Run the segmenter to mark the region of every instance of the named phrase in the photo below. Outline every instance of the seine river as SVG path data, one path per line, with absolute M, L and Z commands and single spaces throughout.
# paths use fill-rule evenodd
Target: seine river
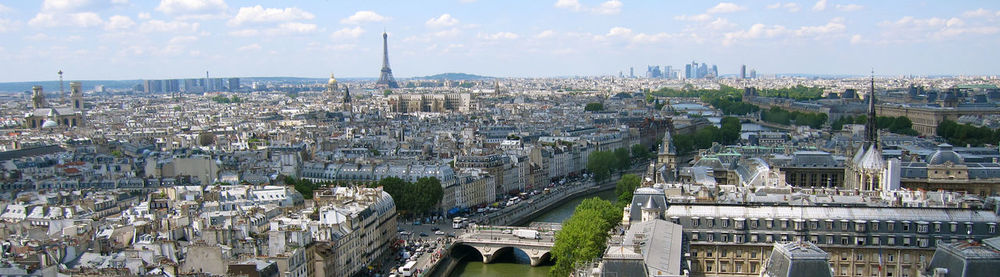
M 525 277 L 546 276 L 552 265 L 547 265 L 531 267 L 529 259 L 525 253 L 518 251 L 513 251 L 513 255 L 506 257 L 498 257 L 497 260 L 489 264 L 483 264 L 480 260 L 474 261 L 470 259 L 462 262 L 452 272 L 450 276 L 455 277 L 460 276 L 464 277 L 469 276 L 512 276 Z M 576 198 L 571 200 L 556 208 L 551 210 L 535 219 L 535 222 L 561 222 L 570 217 L 575 209 L 584 199 L 596 196 L 613 202 L 617 199 L 613 189 L 589 195 Z

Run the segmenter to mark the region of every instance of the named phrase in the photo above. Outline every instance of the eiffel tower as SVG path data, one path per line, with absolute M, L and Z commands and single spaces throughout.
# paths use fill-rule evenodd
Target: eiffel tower
M 392 74 L 389 64 L 387 45 L 387 33 L 383 32 L 383 42 L 384 50 L 383 61 L 383 65 L 381 71 L 380 77 L 376 84 L 377 86 L 391 88 L 397 88 L 399 87 Z

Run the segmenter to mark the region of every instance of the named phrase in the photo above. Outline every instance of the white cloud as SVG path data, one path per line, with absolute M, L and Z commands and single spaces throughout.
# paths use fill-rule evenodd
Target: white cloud
M 863 6 L 855 4 L 850 4 L 844 5 L 838 4 L 834 6 L 837 10 L 845 12 L 850 12 L 857 11 L 863 9 Z
M 346 27 L 331 33 L 331 37 L 336 39 L 353 38 L 357 38 L 365 32 L 360 26 L 356 26 L 353 28 Z
M 727 19 L 723 18 L 718 18 L 710 23 L 709 22 L 707 26 L 712 29 L 718 30 L 731 28 L 736 26 L 736 24 L 729 22 Z
M 155 9 L 156 10 L 172 16 L 176 16 L 182 18 L 195 18 L 199 19 L 212 18 L 216 18 L 222 16 L 228 7 L 224 0 L 161 0 L 159 4 Z
M 865 42 L 861 34 L 856 34 L 851 37 L 850 42 L 852 44 L 860 44 L 864 42 Z
M 303 23 L 297 22 L 289 22 L 280 24 L 277 29 L 272 29 L 275 34 L 297 34 L 310 33 L 316 31 L 318 28 L 316 24 Z
M 510 40 L 519 38 L 519 35 L 509 32 L 497 32 L 499 33 L 489 34 L 485 34 L 481 33 L 476 36 L 483 39 L 492 40 Z
M 595 39 L 600 40 L 611 38 L 615 38 L 622 39 L 634 44 L 637 43 L 652 43 L 661 41 L 673 37 L 672 35 L 665 33 L 648 34 L 644 33 L 634 33 L 631 29 L 623 27 L 613 27 L 604 36 L 595 36 Z
M 143 32 L 196 32 L 199 27 L 199 23 L 191 23 L 179 21 L 148 20 L 144 22 L 140 25 L 139 30 Z
M 708 9 L 707 12 L 711 14 L 716 13 L 730 13 L 744 10 L 747 8 L 736 4 L 728 2 L 722 2 L 713 7 Z
M 992 11 L 981 8 L 978 9 L 964 12 L 963 15 L 965 17 L 988 17 L 994 15 Z M 1000 12 L 998 12 L 997 15 L 1000 15 Z
M 76 11 L 91 4 L 90 1 L 72 0 L 45 0 L 42 5 L 42 11 L 50 12 L 57 11 Z
M 564 9 L 576 12 L 580 12 L 584 11 L 596 14 L 609 15 L 620 14 L 623 3 L 618 0 L 608 0 L 595 7 L 588 7 L 582 4 L 577 0 L 557 0 L 553 6 L 560 9 Z
M 35 27 L 59 27 L 63 26 L 68 27 L 93 27 L 103 25 L 104 22 L 97 13 L 89 12 L 85 12 L 64 14 L 54 13 L 40 12 L 33 18 L 29 20 L 28 24 Z
M 942 40 L 964 35 L 992 35 L 1000 33 L 1000 27 L 998 27 L 990 21 L 983 22 L 979 21 L 975 21 L 968 23 L 963 20 L 956 17 L 946 18 L 940 18 L 936 17 L 928 18 L 917 18 L 910 16 L 906 16 L 894 21 L 884 21 L 878 24 L 883 28 L 883 40 L 879 43 L 888 43 L 895 42 L 899 43 L 916 42 L 931 40 Z
M 594 13 L 608 15 L 619 14 L 623 5 L 622 1 L 615 0 L 612 0 L 604 2 L 593 10 Z
M 554 5 L 554 7 L 563 9 L 567 9 L 573 11 L 579 11 L 583 9 L 582 3 L 581 5 L 578 0 L 557 0 L 557 1 Z
M 172 38 L 171 38 L 168 43 L 171 44 L 177 44 L 188 43 L 193 42 L 198 40 L 199 39 L 195 36 L 176 36 Z
M 698 14 L 696 15 L 679 15 L 674 17 L 675 20 L 686 21 L 705 21 L 713 19 L 710 15 L 706 14 Z
M 461 30 L 457 28 L 451 28 L 451 29 L 439 31 L 432 33 L 431 36 L 436 37 L 454 37 L 461 33 Z
M 827 0 L 820 0 L 816 2 L 813 7 L 812 10 L 817 11 L 822 11 L 826 9 L 827 5 Z
M 551 30 L 545 30 L 535 35 L 534 37 L 537 38 L 541 39 L 542 38 L 547 38 L 551 37 L 555 35 L 555 32 Z
M 130 17 L 121 15 L 115 15 L 111 16 L 105 26 L 105 30 L 111 31 L 124 30 L 130 28 L 136 24 Z
M 753 25 L 748 30 L 741 30 L 724 34 L 723 41 L 723 45 L 730 45 L 738 41 L 760 39 L 796 38 L 801 39 L 826 39 L 841 36 L 846 29 L 843 18 L 837 18 L 833 19 L 826 24 L 817 26 L 802 26 L 796 29 L 790 29 L 781 25 L 767 25 L 758 23 Z
M 8 19 L 2 18 L 0 18 L 0 33 L 7 32 L 5 31 L 16 29 L 14 26 L 15 24 L 14 22 Z
M 294 35 L 307 34 L 315 32 L 319 30 L 318 26 L 315 24 L 295 22 L 285 22 L 287 23 L 282 23 L 275 27 L 264 29 L 242 29 L 228 32 L 229 36 L 246 37 L 263 35 L 266 36 L 273 36 Z
M 800 7 L 797 3 L 791 2 L 786 3 L 776 2 L 778 3 L 771 4 L 766 6 L 767 9 L 783 9 L 789 12 L 796 12 L 800 11 Z
M 434 28 L 448 27 L 453 26 L 459 23 L 459 20 L 455 19 L 449 14 L 445 13 L 437 17 L 432 18 L 426 21 L 425 25 L 429 27 Z
M 262 48 L 259 44 L 255 43 L 247 45 L 245 45 L 238 48 L 237 47 L 237 51 L 245 52 L 248 51 L 258 51 L 262 49 Z
M 240 30 L 230 31 L 228 34 L 231 36 L 244 37 L 258 36 L 261 32 L 259 30 L 253 29 L 242 29 Z
M 369 22 L 383 22 L 389 20 L 390 18 L 378 14 L 373 11 L 359 11 L 354 14 L 348 17 L 341 20 L 340 22 L 344 24 L 359 24 Z
M 2 4 L 0 4 L 0 13 L 4 13 L 12 11 L 12 9 Z
M 147 12 L 140 12 L 137 16 L 138 19 L 142 20 L 146 20 L 151 19 L 151 14 Z
M 247 23 L 278 22 L 282 22 L 304 20 L 310 20 L 316 17 L 314 14 L 302 10 L 294 7 L 281 9 L 279 8 L 263 8 L 260 4 L 252 7 L 241 7 L 236 15 L 226 23 L 231 26 L 238 26 Z

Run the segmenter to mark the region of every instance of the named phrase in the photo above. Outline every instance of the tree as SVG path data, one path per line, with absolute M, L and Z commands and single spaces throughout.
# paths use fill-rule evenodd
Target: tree
M 304 199 L 313 199 L 314 191 L 320 187 L 320 184 L 316 184 L 311 181 L 307 179 L 296 179 L 290 176 L 286 176 L 284 180 L 286 184 L 292 185 L 295 190 L 302 194 Z
M 626 205 L 631 202 L 634 191 L 640 186 L 641 182 L 640 177 L 634 174 L 625 174 L 619 180 L 616 185 L 616 195 L 618 195 L 618 200 L 617 202 L 620 207 L 623 203 Z
M 610 231 L 622 219 L 622 210 L 616 207 L 608 201 L 595 197 L 583 201 L 576 207 L 572 216 L 563 222 L 563 228 L 556 233 L 553 247 L 551 252 L 556 261 L 556 265 L 549 271 L 551 276 L 568 276 L 574 268 L 598 257 L 604 252 Z
M 444 193 L 443 189 L 441 186 L 440 180 L 435 177 L 424 177 L 418 178 L 417 182 L 412 186 L 414 189 L 411 193 L 415 199 L 415 204 L 413 208 L 414 212 L 429 212 L 442 200 Z
M 628 149 L 624 148 L 618 148 L 614 151 L 614 155 L 616 160 L 615 169 L 624 170 L 628 168 L 631 164 L 631 156 Z
M 585 105 L 585 111 L 600 111 L 604 110 L 604 107 L 602 103 L 596 102 L 592 102 Z
M 588 156 L 587 170 L 594 174 L 595 180 L 602 181 L 610 176 L 611 172 L 614 168 L 617 159 L 613 153 L 609 151 L 594 151 Z
M 636 144 L 631 147 L 632 157 L 642 159 L 651 158 L 652 156 L 650 151 L 647 146 L 646 146 L 642 144 Z

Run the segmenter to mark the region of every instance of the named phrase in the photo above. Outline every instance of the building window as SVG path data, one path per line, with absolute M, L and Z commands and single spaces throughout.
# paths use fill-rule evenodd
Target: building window
M 996 232 L 996 228 L 997 228 L 996 224 L 990 224 L 988 225 L 989 227 L 989 232 L 990 234 L 994 234 Z
M 826 244 L 832 244 L 830 245 L 834 244 L 834 237 L 832 235 L 828 235 L 827 234 L 826 239 L 827 237 Z
M 788 227 L 788 221 L 783 219 L 780 223 L 781 223 L 781 229 L 787 229 Z
M 706 257 L 713 257 L 713 252 L 712 250 L 708 250 L 706 253 Z
M 773 227 L 773 220 L 771 219 L 766 219 L 766 228 L 768 229 L 772 229 Z
M 910 231 L 910 223 L 908 222 L 903 222 L 902 225 L 902 231 L 906 232 Z
M 826 221 L 826 229 L 829 230 L 833 230 L 834 226 L 833 228 L 833 222 L 831 221 Z
M 918 224 L 917 228 L 918 226 L 917 232 L 920 233 L 927 233 L 929 228 L 927 224 Z
M 846 221 L 842 221 L 840 222 L 841 228 L 841 230 L 844 231 L 848 231 L 848 222 Z
M 880 238 L 878 237 L 873 237 L 872 240 L 872 245 L 876 246 L 880 245 Z
M 864 261 L 864 254 L 860 253 L 856 254 L 856 261 Z
M 750 228 L 754 229 L 758 228 L 758 220 L 755 219 L 751 219 L 750 222 Z
M 937 223 L 933 223 L 934 227 L 935 234 L 936 233 L 940 233 L 941 231 L 941 223 L 939 222 L 935 222 Z
M 723 228 L 727 228 L 729 224 L 729 220 L 727 219 L 723 219 L 721 220 L 722 226 Z
M 887 245 L 891 245 L 889 246 L 895 245 L 895 237 L 890 237 L 889 236 Z
M 727 255 L 728 251 L 722 251 L 718 254 L 720 254 L 720 257 L 724 258 L 728 256 Z
M 953 233 L 957 232 L 957 225 L 959 225 L 955 222 L 950 222 L 949 225 L 950 232 Z
M 903 240 L 903 246 L 910 246 L 911 239 L 908 237 L 904 237 Z
M 887 222 L 887 228 L 889 232 L 894 231 L 895 223 L 893 222 Z

